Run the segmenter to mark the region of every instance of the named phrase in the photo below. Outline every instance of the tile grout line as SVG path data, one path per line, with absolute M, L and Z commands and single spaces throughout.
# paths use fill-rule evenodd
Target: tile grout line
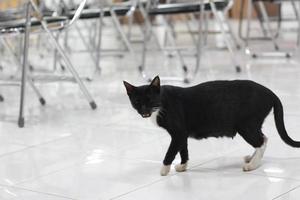
M 112 199 L 117 199 L 128 194 L 139 190 L 152 185 L 156 183 L 167 179 L 163 178 L 162 178 L 157 180 L 141 186 L 125 193 L 111 198 Z M 80 164 L 81 163 L 77 162 L 73 164 L 72 164 L 67 167 L 64 168 L 35 178 L 30 180 L 30 179 L 23 181 L 17 183 L 16 185 L 28 182 L 33 181 L 38 178 L 44 177 L 61 171 L 65 170 L 65 169 L 74 167 Z M 237 149 L 229 152 L 216 158 L 207 160 L 202 163 L 194 165 L 195 166 L 190 167 L 190 169 L 193 169 L 200 166 L 219 159 L 223 156 L 227 154 L 229 154 L 235 151 L 238 151 L 238 149 Z M 248 173 L 248 175 L 253 175 L 267 177 L 271 177 L 283 179 L 288 179 L 298 181 L 300 181 L 300 180 L 288 178 L 271 176 L 264 176 L 264 175 Z M 44 143 L 49 143 L 57 141 L 63 139 L 67 138 L 65 137 L 63 138 L 61 138 L 47 142 Z M 201 167 L 203 169 L 213 171 L 219 171 L 214 169 L 209 168 Z M 123 159 L 134 160 L 142 160 L 140 159 L 135 159 L 125 158 Z M 180 173 L 177 173 L 170 175 L 168 178 L 176 175 Z M 35 146 L 37 146 L 42 145 L 40 144 L 39 145 L 33 145 L 32 149 Z M 238 174 L 237 172 L 236 172 L 231 172 L 229 173 Z
M 41 178 L 54 174 L 58 173 L 67 169 L 73 168 L 79 165 L 81 165 L 81 161 L 85 158 L 83 158 L 65 167 L 48 173 L 35 177 L 34 178 L 25 180 L 15 183 L 15 185 L 18 185 L 34 181 L 37 179 Z M 111 157 L 121 159 L 137 161 L 141 161 L 143 159 L 136 159 L 132 158 L 120 157 L 114 154 L 117 152 L 112 152 L 112 153 L 107 155 L 103 155 L 103 157 Z M 36 146 L 43 145 L 41 144 L 38 145 L 28 146 L 28 148 L 24 148 L 24 149 L 9 153 L 10 154 L 16 153 L 23 150 L 33 148 Z M 151 142 L 158 140 L 166 136 L 161 136 L 161 137 L 154 139 L 149 142 Z M 120 148 L 117 150 L 116 151 L 120 150 L 124 150 L 131 149 L 131 146 L 130 148 L 124 147 L 125 148 Z M 52 142 L 55 142 L 59 140 L 58 138 L 57 140 L 54 141 L 54 139 Z M 65 139 L 66 137 L 62 138 L 59 138 L 61 139 Z M 145 144 L 148 143 L 148 142 L 145 142 Z M 84 154 L 88 154 L 87 152 Z M 70 137 L 72 136 L 67 136 Z M 48 143 L 47 141 L 46 143 Z M 140 145 L 139 143 L 138 145 Z M 0 157 L 1 159 L 1 155 Z M 50 144 L 50 141 L 49 142 Z
M 272 199 L 273 200 L 279 199 L 281 197 L 299 188 L 300 188 L 300 185 L 297 186 L 279 195 Z
M 131 193 L 133 193 L 137 191 L 152 185 L 167 179 L 176 175 L 181 174 L 177 172 L 165 178 L 162 178 L 152 182 L 136 188 L 132 190 L 122 194 L 110 198 L 110 200 L 118 199 Z M 216 158 L 209 160 L 206 161 L 200 164 L 197 164 L 189 168 L 189 169 L 193 169 L 197 167 L 199 167 L 205 170 L 218 172 L 219 170 L 214 169 L 210 168 L 201 167 L 203 165 L 216 160 L 220 159 L 223 155 Z M 246 175 L 252 175 L 256 176 L 265 177 L 279 178 L 285 180 L 290 180 L 300 182 L 300 180 L 298 179 L 289 178 L 272 176 L 265 176 L 260 174 L 248 173 L 243 173 Z M 238 151 L 239 150 L 234 150 L 224 154 L 226 155 L 236 151 Z M 283 194 L 285 194 L 299 187 L 300 187 L 300 185 L 285 193 Z M 229 172 L 227 173 L 236 174 L 240 174 L 242 173 L 233 172 Z M 276 196 L 275 198 L 277 198 Z
M 68 199 L 73 200 L 78 200 L 70 197 L 69 197 L 61 195 L 50 193 L 38 191 L 25 188 L 17 186 L 14 186 L 2 184 L 0 182 L 0 186 L 5 187 L 7 187 L 19 190 L 23 190 L 27 191 L 41 194 L 50 196 L 54 196 L 56 197 Z
M 35 148 L 41 146 L 41 145 L 45 145 L 49 144 L 53 142 L 55 142 L 66 139 L 66 138 L 73 137 L 71 136 L 65 136 L 67 137 L 63 137 L 59 138 L 44 142 L 45 143 L 41 143 L 33 145 L 28 145 L 30 146 L 24 145 L 24 148 L 14 151 L 10 152 L 0 155 L 0 158 L 7 156 L 12 155 L 16 153 L 22 152 L 22 151 Z
M 169 176 L 162 178 L 159 179 L 151 182 L 147 184 L 141 186 L 127 192 L 113 197 L 108 199 L 111 199 L 109 200 L 119 199 L 119 198 L 129 194 L 137 191 L 152 185 L 157 183 L 168 179 L 174 176 L 181 174 L 181 172 L 175 172 L 174 174 L 170 174 Z M 200 166 L 209 162 L 211 162 L 220 158 L 220 157 L 216 158 L 215 158 L 211 160 L 208 160 L 200 164 L 195 165 L 189 169 L 191 169 L 194 168 L 198 166 Z
M 281 177 L 270 175 L 271 176 L 260 174 L 258 174 L 250 172 L 245 172 L 241 173 L 237 172 L 228 172 L 227 170 L 227 173 L 234 174 L 238 174 L 251 175 L 263 177 L 278 178 L 278 179 L 287 180 L 298 182 L 300 182 L 300 179 L 296 179 L 287 177 Z M 200 167 L 200 168 L 206 170 L 211 171 L 222 172 L 219 170 L 206 167 Z M 224 172 L 226 172 L 225 170 Z M 300 188 L 300 185 L 299 186 Z
M 33 178 L 20 181 L 15 183 L 14 185 L 19 186 L 22 184 L 30 182 L 33 182 L 38 179 L 46 177 L 50 175 L 58 173 L 67 169 L 71 169 L 81 164 L 81 162 L 80 164 L 81 160 L 74 163 L 60 169 L 52 171 L 48 173 L 38 176 L 37 176 Z
M 125 193 L 115 196 L 109 199 L 111 200 L 115 199 L 119 199 L 121 197 L 134 192 L 142 189 L 148 187 L 146 186 L 150 186 L 154 184 L 162 181 L 173 176 L 180 174 L 181 173 L 177 172 L 173 174 L 172 174 L 165 178 L 161 178 L 148 184 L 143 185 Z M 206 164 L 210 162 L 212 162 L 219 159 L 223 156 L 229 154 L 233 152 L 238 151 L 238 149 L 234 150 L 228 152 L 223 155 L 216 157 L 218 158 L 210 159 L 209 160 L 202 162 L 204 163 L 197 164 L 189 168 L 190 169 L 192 169 L 199 166 Z M 204 167 L 203 169 L 205 169 Z

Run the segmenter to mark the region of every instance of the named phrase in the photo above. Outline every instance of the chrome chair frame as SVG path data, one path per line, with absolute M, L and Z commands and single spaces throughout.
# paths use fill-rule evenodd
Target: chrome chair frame
M 228 3 L 228 4 L 224 10 L 222 15 L 220 15 L 221 21 L 222 19 L 222 24 L 224 24 L 226 28 L 226 32 L 231 36 L 231 40 L 236 48 L 236 49 L 240 49 L 241 47 L 238 40 L 234 33 L 233 29 L 228 19 L 227 15 L 232 7 L 234 3 L 234 0 L 229 0 Z M 198 31 L 197 30 L 193 30 L 193 28 L 189 22 L 190 20 L 192 23 L 196 23 L 197 19 L 196 19 L 194 14 L 187 14 L 186 16 L 187 20 L 185 22 L 186 26 L 191 37 L 194 43 L 196 42 L 194 35 L 195 33 L 196 35 Z M 204 31 L 203 29 L 204 35 L 204 44 L 206 47 L 208 36 L 208 34 L 212 33 L 213 34 L 219 33 L 223 34 L 222 33 L 221 31 L 216 31 L 212 30 L 212 31 L 208 29 L 208 20 L 210 13 L 208 12 L 204 14 Z M 171 0 L 167 1 L 169 2 Z
M 226 46 L 230 53 L 232 62 L 233 62 L 236 71 L 240 73 L 241 69 L 235 57 L 235 51 L 230 41 L 231 38 L 228 38 L 226 28 L 225 28 L 221 17 L 222 13 L 220 13 L 215 4 L 214 0 L 205 1 L 203 0 L 196 4 L 200 6 L 198 11 L 200 15 L 200 20 L 198 20 L 198 38 L 196 46 L 197 53 L 196 54 L 196 64 L 195 71 L 192 75 L 192 78 L 188 78 L 188 68 L 185 64 L 182 54 L 179 48 L 175 44 L 175 40 L 173 35 L 169 34 L 170 41 L 172 46 L 173 46 L 172 50 L 175 51 L 178 58 L 182 66 L 183 72 L 183 77 L 162 77 L 162 79 L 184 81 L 182 82 L 188 83 L 194 78 L 198 71 L 200 66 L 200 57 L 203 50 L 203 33 L 204 13 L 208 11 L 206 9 L 213 13 L 217 22 L 220 26 L 222 34 L 225 40 Z M 146 80 L 150 80 L 145 69 L 145 64 L 147 47 L 147 43 L 153 31 L 152 30 L 151 23 L 148 17 L 151 13 L 151 9 L 150 9 L 148 4 L 145 9 L 146 13 L 145 24 L 145 29 L 144 38 L 145 36 L 143 47 L 142 62 L 140 66 L 139 65 L 139 70 L 142 75 Z M 172 32 L 172 31 L 165 19 L 164 20 L 164 24 L 167 29 L 167 31 Z M 142 5 L 138 6 L 141 10 Z M 184 11 L 187 12 L 189 11 Z M 165 13 L 160 13 L 163 14 Z
M 64 21 L 59 26 L 54 29 L 53 27 L 48 27 L 47 19 L 43 16 L 38 7 L 33 0 L 29 0 L 26 4 L 26 18 L 24 23 L 17 23 L 17 26 L 13 24 L 1 29 L 0 33 L 3 34 L 20 33 L 24 33 L 24 38 L 23 59 L 22 63 L 21 86 L 20 103 L 19 116 L 18 123 L 19 127 L 24 127 L 25 120 L 24 119 L 24 106 L 26 87 L 26 82 L 28 81 L 38 95 L 40 99 L 41 105 L 45 104 L 45 101 L 40 94 L 38 90 L 34 87 L 33 82 L 36 80 L 34 76 L 28 75 L 28 59 L 29 41 L 30 35 L 32 28 L 36 27 L 40 27 L 44 33 L 45 31 L 49 37 L 54 48 L 58 50 L 58 52 L 64 61 L 68 70 L 69 70 L 73 77 L 75 81 L 79 86 L 84 95 L 87 99 L 92 109 L 96 109 L 98 107 L 87 89 L 83 83 L 73 65 L 61 46 L 56 39 L 52 31 L 55 30 L 61 31 L 62 30 L 70 27 L 79 18 L 82 11 L 86 3 L 86 0 L 83 0 L 77 10 L 72 19 L 68 22 Z M 38 21 L 33 21 L 31 14 L 33 14 Z M 33 22 L 35 23 L 33 27 Z
M 90 55 L 92 59 L 95 64 L 96 71 L 101 72 L 100 59 L 101 55 L 106 52 L 115 53 L 112 55 L 123 56 L 124 51 L 128 51 L 135 61 L 136 59 L 135 52 L 126 34 L 122 28 L 121 24 L 118 18 L 120 16 L 129 16 L 133 14 L 136 9 L 136 4 L 137 6 L 136 0 L 132 0 L 127 4 L 123 5 L 123 4 L 119 5 L 109 4 L 104 2 L 99 2 L 95 4 L 96 8 L 88 8 L 83 10 L 82 17 L 80 18 L 83 22 L 84 19 L 96 19 L 96 27 L 95 31 L 90 38 L 90 42 L 84 35 L 81 29 L 77 26 L 75 26 L 77 32 L 87 51 Z M 102 38 L 104 22 L 104 17 L 111 17 L 114 26 L 117 32 L 120 36 L 125 48 L 124 50 L 110 49 L 101 49 L 102 43 Z M 92 17 L 85 17 L 85 15 L 89 15 L 87 14 L 91 13 Z M 69 12 L 68 17 L 70 18 L 73 14 Z
M 242 34 L 242 11 L 240 14 L 239 34 L 240 38 L 244 41 L 245 45 L 245 52 L 253 58 L 262 57 L 274 57 L 291 58 L 293 54 L 294 50 L 288 51 L 284 51 L 280 50 L 280 48 L 278 44 L 277 39 L 279 32 L 281 20 L 278 22 L 276 34 L 272 32 L 271 23 L 270 19 L 267 12 L 264 2 L 280 3 L 285 2 L 291 2 L 298 25 L 297 44 L 295 49 L 299 48 L 300 36 L 300 11 L 296 7 L 295 2 L 300 0 L 248 0 L 246 33 L 245 38 Z M 252 12 L 254 4 L 255 3 L 259 4 L 257 9 L 261 12 L 261 20 L 259 20 L 260 26 L 263 33 L 263 37 L 250 37 Z M 253 52 L 249 45 L 249 40 L 269 40 L 272 42 L 275 51 L 267 52 Z M 266 26 L 263 25 L 264 21 Z

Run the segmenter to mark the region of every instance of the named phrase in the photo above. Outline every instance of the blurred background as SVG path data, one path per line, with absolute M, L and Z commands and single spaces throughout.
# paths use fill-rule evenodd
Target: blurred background
M 267 119 L 264 128 L 270 142 L 261 168 L 249 173 L 242 172 L 243 157 L 254 150 L 240 138 L 219 140 L 211 139 L 201 141 L 189 140 L 190 159 L 189 170 L 181 174 L 172 169 L 170 176 L 161 178 L 159 174 L 161 163 L 170 141 L 167 133 L 141 117 L 132 109 L 123 84 L 123 79 L 135 85 L 148 84 L 154 76 L 159 75 L 162 83 L 186 87 L 213 80 L 250 79 L 266 86 L 274 91 L 281 99 L 285 109 L 285 120 L 288 133 L 294 139 L 299 141 L 300 81 L 299 54 L 300 32 L 300 1 L 294 0 L 127 0 L 0 0 L 0 199 L 61 199 L 188 199 L 280 199 L 300 199 L 300 152 L 285 145 L 280 139 L 275 128 L 272 115 Z

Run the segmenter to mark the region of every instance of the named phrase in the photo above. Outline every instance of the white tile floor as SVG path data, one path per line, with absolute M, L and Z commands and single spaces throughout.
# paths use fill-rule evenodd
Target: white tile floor
M 68 83 L 38 84 L 48 103 L 46 107 L 41 107 L 32 92 L 28 90 L 26 113 L 26 127 L 22 129 L 17 128 L 16 123 L 18 111 L 18 91 L 10 87 L 0 88 L 6 100 L 0 104 L 0 199 L 33 200 L 49 199 L 53 200 L 76 199 L 84 200 L 123 199 L 190 199 L 217 200 L 221 199 L 232 200 L 269 200 L 273 199 L 284 200 L 295 200 L 300 198 L 300 150 L 289 147 L 281 141 L 276 131 L 272 115 L 266 121 L 264 130 L 270 141 L 261 167 L 255 171 L 246 173 L 242 171 L 243 156 L 252 153 L 253 149 L 239 137 L 233 139 L 210 139 L 199 141 L 189 140 L 190 160 L 189 171 L 182 173 L 176 173 L 173 168 L 169 176 L 163 178 L 159 174 L 160 166 L 170 140 L 168 134 L 163 130 L 153 126 L 151 122 L 138 116 L 129 104 L 122 82 L 124 79 L 136 84 L 144 83 L 136 70 L 136 66 L 128 54 L 124 59 L 105 57 L 101 62 L 103 71 L 101 75 L 97 75 L 91 83 L 86 83 L 98 103 L 99 109 L 92 112 L 76 85 Z M 224 51 L 208 51 L 203 57 L 201 69 L 191 85 L 209 80 L 224 79 L 252 79 L 269 87 L 279 95 L 285 108 L 285 119 L 288 132 L 292 138 L 300 140 L 300 102 L 300 82 L 299 53 L 292 60 L 274 59 L 251 60 L 241 52 L 237 55 L 243 66 L 243 72 L 236 75 L 230 61 L 228 53 Z M 168 67 L 172 67 L 172 73 L 180 72 L 177 62 L 173 59 L 162 62 L 162 56 L 152 53 L 148 61 L 150 74 L 166 74 Z M 81 75 L 93 75 L 93 66 L 87 54 L 73 54 L 72 58 Z M 35 66 L 46 66 L 47 62 L 32 58 Z M 187 61 L 191 67 L 194 61 L 191 57 Z M 177 82 L 163 82 L 169 84 L 184 85 Z M 106 36 L 106 44 L 111 37 Z M 175 163 L 180 162 L 176 158 Z

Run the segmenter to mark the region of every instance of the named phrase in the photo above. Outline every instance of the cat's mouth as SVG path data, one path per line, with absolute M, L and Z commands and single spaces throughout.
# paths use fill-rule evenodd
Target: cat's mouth
M 151 116 L 151 114 L 149 113 L 144 113 L 146 114 L 142 114 L 143 119 L 144 118 L 147 118 Z

